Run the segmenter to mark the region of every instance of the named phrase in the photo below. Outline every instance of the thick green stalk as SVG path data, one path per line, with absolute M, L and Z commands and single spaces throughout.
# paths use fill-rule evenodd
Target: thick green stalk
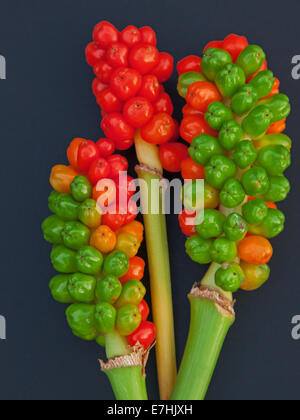
M 217 304 L 213 301 L 194 295 L 189 296 L 191 307 L 191 322 L 189 336 L 184 356 L 174 391 L 171 400 L 204 400 L 216 365 L 225 339 L 229 329 L 235 320 L 234 314 L 229 312 Z
M 115 396 L 118 401 L 131 401 L 148 400 L 147 392 L 146 387 L 146 379 L 142 372 L 143 369 L 142 366 L 135 366 L 133 367 L 123 367 L 114 369 L 106 370 L 105 372 L 109 379 L 114 392 Z
M 116 399 L 120 401 L 141 400 L 148 400 L 146 386 L 146 376 L 144 375 L 144 371 L 146 360 L 144 351 L 137 349 L 130 349 L 126 338 L 121 336 L 116 332 L 106 335 L 106 353 L 109 360 L 107 364 L 101 363 L 102 369 L 109 379 L 115 395 Z

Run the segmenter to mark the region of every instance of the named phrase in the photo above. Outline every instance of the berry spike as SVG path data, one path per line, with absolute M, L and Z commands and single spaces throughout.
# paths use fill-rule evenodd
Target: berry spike
M 109 22 L 100 22 L 95 28 L 93 36 L 95 44 L 90 45 L 86 50 L 87 63 L 93 67 L 96 78 L 93 83 L 93 91 L 103 116 L 101 126 L 106 137 L 114 142 L 117 150 L 126 150 L 135 145 L 139 165 L 135 168 L 140 180 L 142 205 L 146 209 L 146 204 L 151 201 L 154 209 L 160 209 L 159 214 L 153 214 L 150 208 L 144 216 L 151 285 L 153 315 L 157 333 L 156 353 L 161 400 L 166 400 L 170 398 L 177 374 L 171 281 L 166 223 L 165 216 L 162 211 L 163 193 L 159 184 L 162 178 L 163 170 L 160 148 L 177 139 L 178 125 L 172 117 L 173 111 L 172 101 L 165 91 L 162 84 L 172 76 L 174 61 L 172 55 L 158 51 L 155 32 L 149 27 L 138 28 L 129 26 L 119 33 Z M 153 183 L 157 186 L 155 191 L 151 190 Z M 183 151 L 177 150 L 177 155 Z M 147 190 L 142 186 L 147 185 Z
M 288 97 L 279 93 L 279 81 L 268 68 L 264 51 L 258 46 L 248 45 L 247 38 L 231 34 L 223 41 L 214 41 L 207 45 L 202 58 L 194 56 L 187 57 L 178 64 L 179 79 L 178 92 L 188 102 L 183 111 L 184 116 L 180 128 L 181 135 L 190 144 L 189 157 L 181 163 L 182 177 L 190 182 L 184 186 L 184 211 L 178 219 L 183 232 L 187 236 L 186 251 L 193 261 L 200 264 L 212 264 L 201 282 L 193 286 L 189 298 L 191 305 L 191 321 L 189 337 L 175 388 L 172 396 L 172 400 L 200 400 L 204 399 L 228 331 L 235 320 L 234 304 L 232 294 L 240 289 L 248 291 L 259 289 L 268 279 L 270 274 L 268 263 L 274 253 L 270 240 L 284 230 L 285 217 L 274 203 L 285 199 L 290 189 L 290 184 L 283 174 L 290 164 L 291 139 L 283 134 L 291 107 Z M 204 180 L 204 203 L 194 199 L 197 179 Z

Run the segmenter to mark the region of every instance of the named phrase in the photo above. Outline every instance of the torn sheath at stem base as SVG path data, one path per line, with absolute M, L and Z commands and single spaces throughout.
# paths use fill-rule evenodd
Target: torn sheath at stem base
M 145 370 L 149 354 L 151 348 L 146 351 L 142 348 L 136 347 L 129 354 L 109 359 L 107 363 L 100 361 L 101 369 L 107 376 L 109 379 L 116 398 L 119 401 L 139 401 L 148 400 L 146 385 L 146 377 Z

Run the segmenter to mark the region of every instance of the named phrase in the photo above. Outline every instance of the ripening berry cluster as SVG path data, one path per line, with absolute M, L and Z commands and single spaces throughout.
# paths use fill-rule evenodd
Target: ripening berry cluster
M 116 332 L 125 337 L 131 346 L 139 344 L 147 349 L 155 339 L 156 332 L 154 324 L 147 321 L 150 309 L 144 299 L 146 290 L 141 281 L 144 277 L 145 261 L 136 255 L 143 240 L 144 228 L 141 222 L 136 221 L 137 213 L 136 203 L 131 198 L 135 191 L 128 188 L 132 179 L 127 176 L 122 180 L 118 174 L 128 170 L 128 160 L 120 155 L 113 155 L 114 147 L 108 139 L 102 139 L 95 143 L 89 140 L 77 138 L 70 143 L 67 153 L 70 166 L 58 165 L 52 169 L 50 180 L 53 190 L 49 198 L 49 208 L 53 214 L 45 220 L 42 226 L 45 240 L 54 245 L 50 256 L 53 266 L 60 274 L 51 279 L 50 288 L 53 297 L 56 301 L 70 305 L 66 312 L 67 320 L 74 334 L 80 338 L 89 341 L 95 341 L 100 345 L 105 347 L 106 335 Z M 98 188 L 96 183 L 104 178 L 114 182 L 116 196 L 107 198 L 106 187 Z M 125 207 L 120 211 L 119 197 L 125 197 Z
M 173 111 L 173 106 L 169 95 L 165 92 L 162 84 L 169 79 L 173 71 L 173 58 L 170 54 L 158 51 L 156 47 L 157 42 L 155 32 L 149 27 L 137 28 L 133 26 L 129 26 L 120 33 L 110 22 L 101 22 L 95 26 L 93 33 L 93 42 L 86 47 L 86 58 L 88 63 L 93 69 L 96 77 L 93 83 L 93 91 L 102 112 L 103 119 L 101 125 L 106 137 L 114 141 L 117 150 L 128 150 L 133 144 L 136 130 L 140 128 L 143 140 L 155 144 L 163 144 L 172 140 L 178 131 L 176 123 L 172 117 Z
M 181 163 L 182 174 L 185 179 L 192 180 L 184 186 L 183 195 L 185 210 L 179 218 L 183 232 L 189 237 L 186 243 L 187 252 L 193 260 L 201 264 L 214 262 L 220 265 L 215 276 L 216 285 L 228 292 L 234 292 L 241 288 L 245 290 L 255 290 L 268 279 L 270 270 L 267 264 L 273 255 L 273 249 L 270 240 L 282 232 L 284 228 L 285 217 L 275 204 L 285 199 L 290 191 L 290 184 L 284 173 L 291 163 L 291 139 L 283 133 L 286 120 L 291 110 L 289 99 L 286 95 L 279 93 L 279 81 L 268 68 L 264 51 L 259 46 L 249 45 L 246 38 L 231 34 L 223 41 L 214 41 L 205 48 L 202 59 L 196 56 L 190 56 L 182 60 L 178 65 L 179 78 L 178 92 L 187 102 L 183 110 L 184 116 L 180 129 L 181 137 L 190 143 L 189 157 Z M 197 179 L 204 179 L 204 222 L 199 211 L 203 209 L 203 203 L 197 202 Z M 191 212 L 195 219 L 195 224 L 190 226 Z

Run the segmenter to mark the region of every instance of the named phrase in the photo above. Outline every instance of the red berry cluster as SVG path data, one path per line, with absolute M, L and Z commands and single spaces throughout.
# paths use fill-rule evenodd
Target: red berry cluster
M 121 172 L 127 172 L 128 166 L 128 162 L 126 158 L 118 154 L 113 154 L 115 150 L 115 145 L 113 141 L 105 138 L 101 139 L 96 143 L 90 140 L 86 140 L 81 138 L 76 138 L 71 143 L 67 152 L 69 162 L 74 169 L 79 173 L 85 174 L 93 186 L 93 199 L 99 203 L 101 196 L 108 193 L 108 188 L 106 185 L 100 188 L 97 186 L 98 182 L 104 179 L 113 181 L 115 188 L 111 189 L 113 196 L 102 205 L 102 210 L 105 210 L 102 220 L 104 225 L 115 231 L 136 219 L 137 215 L 137 207 L 136 202 L 131 199 L 135 192 L 135 186 L 133 178 L 127 175 L 121 179 L 119 176 Z M 119 201 L 119 197 L 125 198 L 126 202 L 122 204 L 122 209 L 119 208 L 121 205 Z M 116 204 L 111 212 L 108 204 Z
M 106 137 L 115 144 L 116 150 L 126 150 L 133 146 L 135 131 L 141 128 L 141 134 L 145 141 L 155 144 L 163 144 L 175 139 L 178 132 L 177 124 L 172 117 L 173 107 L 170 97 L 164 90 L 162 84 L 169 79 L 173 71 L 173 57 L 167 53 L 159 52 L 156 46 L 157 42 L 155 32 L 149 27 L 144 27 L 139 29 L 134 26 L 129 26 L 120 33 L 111 23 L 103 21 L 96 25 L 93 32 L 93 41 L 86 47 L 86 58 L 89 65 L 93 67 L 96 77 L 93 83 L 93 91 L 102 112 L 103 119 L 101 125 Z

